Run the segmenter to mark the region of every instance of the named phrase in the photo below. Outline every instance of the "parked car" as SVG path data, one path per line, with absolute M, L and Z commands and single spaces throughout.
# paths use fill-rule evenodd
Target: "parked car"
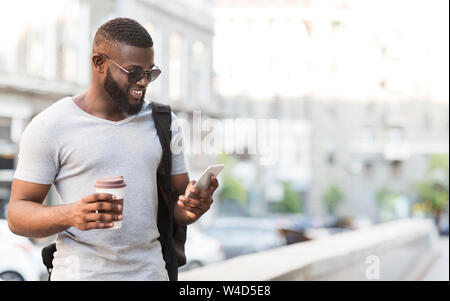
M 224 250 L 227 259 L 238 256 L 247 254 L 254 253 L 279 247 L 286 245 L 286 239 L 279 230 L 279 226 L 276 221 L 271 219 L 244 217 L 222 217 L 217 220 L 205 230 L 208 235 L 216 238 L 222 243 Z
M 438 227 L 439 233 L 442 235 L 449 235 L 449 206 L 447 201 L 447 204 L 443 211 L 441 215 L 440 220 Z
M 225 254 L 221 243 L 217 239 L 210 237 L 202 232 L 198 227 L 194 225 L 189 225 L 187 233 L 187 238 L 185 246 L 185 251 L 187 259 L 187 263 L 179 269 L 181 272 L 224 260 L 225 258 Z
M 16 235 L 11 232 L 6 219 L 0 219 L 0 280 L 23 281 L 33 281 L 46 280 L 47 276 L 47 272 L 41 258 L 41 248 L 33 244 L 33 242 L 28 238 Z

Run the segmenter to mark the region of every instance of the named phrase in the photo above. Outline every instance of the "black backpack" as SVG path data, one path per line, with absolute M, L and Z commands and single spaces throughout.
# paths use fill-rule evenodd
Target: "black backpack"
M 164 171 L 164 175 L 157 172 L 158 200 L 158 213 L 157 224 L 160 235 L 159 240 L 161 244 L 162 248 L 163 257 L 166 263 L 166 267 L 169 276 L 169 280 L 176 281 L 178 277 L 178 267 L 184 265 L 186 261 L 184 246 L 186 241 L 187 227 L 177 225 L 174 221 L 174 205 L 176 201 L 173 188 L 171 184 L 172 156 L 170 145 L 172 136 L 170 128 L 171 122 L 171 110 L 170 106 L 157 103 L 151 101 L 152 110 L 152 114 L 161 145 L 163 149 L 163 156 L 160 167 Z
M 157 224 L 160 235 L 159 240 L 162 248 L 163 258 L 166 264 L 166 268 L 170 281 L 176 281 L 178 278 L 178 267 L 184 265 L 186 261 L 184 246 L 186 241 L 187 227 L 175 224 L 174 219 L 174 207 L 175 201 L 173 188 L 171 184 L 172 156 L 170 145 L 172 136 L 170 128 L 171 124 L 171 107 L 151 101 L 152 115 L 163 152 L 163 156 L 157 173 L 158 207 Z M 43 248 L 42 253 L 43 262 L 46 267 L 49 274 L 49 281 L 53 266 L 52 262 L 56 248 L 56 242 Z M 165 173 L 159 173 L 160 169 Z

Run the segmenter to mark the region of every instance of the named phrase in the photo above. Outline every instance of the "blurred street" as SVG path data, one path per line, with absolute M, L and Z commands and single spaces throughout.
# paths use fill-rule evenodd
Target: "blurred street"
M 185 272 L 180 275 L 182 280 L 223 280 L 227 281 L 256 280 L 266 281 L 276 280 L 347 281 L 413 281 L 422 280 L 424 275 L 435 280 L 443 280 L 448 279 L 448 266 L 442 266 L 448 258 L 448 246 L 443 245 L 448 242 L 448 237 L 439 237 L 432 221 L 419 219 L 404 219 L 370 226 L 354 230 L 343 232 L 304 242 L 237 257 L 204 267 Z
M 8 226 L 8 209 L 24 131 L 42 111 L 88 89 L 92 78 L 92 42 L 98 28 L 107 21 L 120 16 L 135 19 L 151 36 L 155 64 L 162 74 L 143 91 L 147 100 L 169 105 L 182 129 L 182 151 L 190 180 L 197 180 L 208 165 L 224 164 L 211 208 L 195 223 L 189 226 L 186 246 L 187 264 L 180 269 L 188 278 L 204 277 L 203 269 L 216 266 L 210 273 L 218 278 L 235 269 L 243 269 L 238 277 L 295 280 L 349 279 L 377 280 L 377 263 L 387 280 L 449 280 L 449 20 L 449 0 L 178 0 L 5 0 L 0 3 L 0 34 L 7 42 L 0 45 L 0 280 L 45 280 L 47 274 L 40 256 L 41 248 L 57 239 L 57 235 L 36 239 L 13 235 Z M 69 168 L 78 149 L 63 153 L 63 144 L 52 138 L 43 147 L 54 144 L 53 157 L 58 172 L 43 202 L 44 206 L 63 205 L 64 182 L 94 174 L 105 166 L 96 166 L 61 177 L 61 168 Z M 130 145 L 137 157 L 126 164 L 145 168 L 138 158 L 149 150 L 132 141 Z M 370 263 L 375 267 L 371 279 L 364 273 Z M 260 274 L 257 268 L 262 262 L 269 267 Z M 438 250 L 433 248 L 437 232 L 439 236 Z M 117 74 L 126 83 L 124 72 Z
M 429 268 L 428 268 L 420 279 L 416 280 L 431 281 L 449 281 L 449 237 L 445 236 L 440 238 L 440 251 L 438 255 Z

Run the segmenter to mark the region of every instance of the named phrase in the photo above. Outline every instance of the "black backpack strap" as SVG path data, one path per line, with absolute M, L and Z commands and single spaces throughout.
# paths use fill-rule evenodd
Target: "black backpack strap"
M 164 187 L 165 192 L 171 191 L 171 181 L 170 176 L 172 168 L 172 161 L 171 150 L 170 146 L 172 135 L 170 127 L 172 119 L 171 110 L 170 106 L 157 103 L 152 101 L 151 104 L 152 111 L 152 115 L 157 133 L 160 141 L 161 146 L 163 150 L 163 154 L 161 163 L 160 167 L 164 172 L 165 176 Z
M 53 267 L 52 260 L 53 262 L 54 254 L 57 250 L 56 247 L 56 243 L 53 243 L 43 248 L 41 252 L 43 262 L 47 269 L 47 271 L 49 275 L 48 280 L 50 281 L 51 274 Z
M 184 246 L 186 239 L 186 226 L 180 227 L 174 223 L 174 201 L 173 196 L 174 192 L 171 183 L 172 158 L 172 154 L 170 146 L 172 136 L 171 129 L 171 110 L 170 106 L 160 104 L 155 102 L 151 102 L 152 114 L 155 126 L 163 152 L 162 160 L 158 170 L 163 170 L 165 174 L 157 173 L 157 179 L 158 201 L 158 209 L 157 224 L 160 235 L 159 240 L 161 244 L 163 256 L 169 276 L 169 280 L 176 281 L 178 277 L 178 266 L 185 264 L 186 260 L 184 250 Z

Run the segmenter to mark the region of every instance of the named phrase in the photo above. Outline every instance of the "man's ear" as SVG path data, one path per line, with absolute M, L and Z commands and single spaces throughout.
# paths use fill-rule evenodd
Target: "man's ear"
M 105 61 L 106 61 L 104 56 L 100 54 L 93 54 L 92 57 L 92 61 L 94 68 L 98 70 L 99 73 L 103 73 L 104 71 L 104 65 Z

